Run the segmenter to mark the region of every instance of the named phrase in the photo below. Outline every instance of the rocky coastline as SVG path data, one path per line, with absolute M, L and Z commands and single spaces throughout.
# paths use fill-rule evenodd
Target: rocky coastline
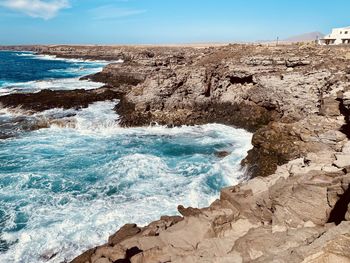
M 350 49 L 345 47 L 328 48 L 308 45 L 265 46 L 255 45 L 230 45 L 213 48 L 149 47 L 43 46 L 8 47 L 8 49 L 27 50 L 66 58 L 101 59 L 113 61 L 122 59 L 124 63 L 111 63 L 99 73 L 84 78 L 105 83 L 105 87 L 92 91 L 75 91 L 53 95 L 63 99 L 52 101 L 51 91 L 28 95 L 9 95 L 0 99 L 0 103 L 7 107 L 21 107 L 27 110 L 41 111 L 53 107 L 85 107 L 95 100 L 120 99 L 116 109 L 121 118 L 121 126 L 138 126 L 156 123 L 170 126 L 202 124 L 212 122 L 237 126 L 255 133 L 252 142 L 254 147 L 242 163 L 248 170 L 251 180 L 222 190 L 220 198 L 208 207 L 203 209 L 178 207 L 181 216 L 169 217 L 165 216 L 145 227 L 139 227 L 132 224 L 126 225 L 109 238 L 106 244 L 89 250 L 73 260 L 72 263 L 151 262 L 350 262 L 350 65 Z

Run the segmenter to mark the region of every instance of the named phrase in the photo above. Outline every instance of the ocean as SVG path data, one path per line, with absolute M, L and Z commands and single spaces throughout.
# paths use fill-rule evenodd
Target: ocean
M 236 184 L 245 179 L 244 171 L 240 170 L 240 163 L 250 148 L 252 135 L 244 130 L 218 124 L 169 128 L 157 125 L 148 127 L 132 128 L 123 128 L 118 125 L 119 116 L 115 113 L 114 108 L 118 101 L 106 101 L 93 103 L 87 108 L 79 110 L 52 109 L 41 113 L 31 114 L 17 110 L 0 108 L 0 128 L 13 135 L 5 139 L 0 139 L 0 262 L 63 262 L 71 260 L 86 249 L 105 243 L 110 235 L 127 223 L 147 224 L 163 215 L 177 215 L 177 207 L 180 203 L 185 206 L 204 207 L 219 197 L 220 188 Z M 108 63 L 101 61 L 87 61 L 64 59 L 39 55 L 28 52 L 7 52 L 0 52 L 0 96 L 18 92 L 37 92 L 43 89 L 53 89 L 57 90 L 82 88 L 87 89 L 99 88 L 102 84 L 78 80 L 82 76 L 100 71 Z M 39 119 L 49 118 L 53 116 L 58 117 L 74 125 L 63 125 L 53 124 L 48 128 L 32 131 L 17 130 L 15 118 Z M 226 151 L 231 154 L 222 159 L 216 155 L 221 151 Z

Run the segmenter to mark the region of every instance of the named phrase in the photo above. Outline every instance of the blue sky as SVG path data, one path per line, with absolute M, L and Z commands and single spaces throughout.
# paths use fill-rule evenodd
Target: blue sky
M 65 44 L 139 44 L 180 43 L 227 42 L 265 40 L 274 39 L 278 36 L 282 39 L 297 34 L 315 31 L 326 33 L 333 27 L 350 26 L 350 0 L 344 0 L 0 0 L 0 44 L 52 44 L 56 43 Z

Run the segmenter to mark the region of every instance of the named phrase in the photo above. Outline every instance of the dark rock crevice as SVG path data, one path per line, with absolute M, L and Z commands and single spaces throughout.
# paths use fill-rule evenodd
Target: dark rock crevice
M 350 138 L 350 109 L 349 107 L 345 105 L 344 100 L 345 99 L 341 98 L 337 100 L 340 101 L 339 108 L 339 109 L 341 113 L 345 118 L 345 122 L 347 122 L 341 127 L 340 131 L 344 133 L 347 137 L 349 140 Z
M 345 216 L 348 210 L 348 207 L 350 203 L 350 187 L 348 187 L 344 194 L 340 196 L 339 200 L 337 202 L 331 212 L 328 221 L 328 223 L 334 223 L 337 225 L 338 225 L 345 220 Z
M 231 85 L 232 84 L 240 84 L 244 85 L 248 84 L 252 84 L 254 83 L 253 79 L 253 75 L 248 75 L 246 76 L 241 76 L 243 77 L 235 76 L 231 76 L 229 77 Z
M 123 259 L 119 259 L 113 262 L 114 263 L 131 263 L 131 258 L 136 255 L 143 252 L 142 250 L 141 250 L 137 247 L 133 247 L 131 248 L 126 250 L 125 258 Z
M 209 97 L 211 96 L 212 82 L 211 84 L 212 80 L 212 74 L 210 73 L 211 74 L 207 74 L 206 79 L 206 86 L 204 94 L 205 97 Z

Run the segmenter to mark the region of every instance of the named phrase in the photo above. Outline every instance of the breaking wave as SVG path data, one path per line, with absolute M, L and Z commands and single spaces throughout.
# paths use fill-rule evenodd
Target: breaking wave
M 99 72 L 110 62 L 103 61 L 91 61 L 75 59 L 65 59 L 47 55 L 39 55 L 29 52 L 6 52 L 2 51 L 0 54 L 0 95 L 7 95 L 13 93 L 24 93 L 37 92 L 44 89 L 59 90 L 86 89 L 94 89 L 102 86 L 102 83 L 96 83 L 85 80 L 80 80 L 81 77 Z M 116 61 L 113 63 L 120 63 L 123 61 Z
M 118 124 L 118 117 L 113 110 L 116 102 L 95 102 L 89 107 L 80 111 L 55 109 L 41 113 L 41 117 L 62 119 L 61 125 L 54 124 L 48 128 L 26 133 L 19 137 L 0 141 L 0 262 L 60 262 L 71 259 L 88 248 L 104 243 L 110 235 L 125 223 L 133 222 L 143 225 L 164 215 L 177 215 L 177 205 L 203 207 L 208 205 L 217 198 L 221 187 L 236 184 L 245 177 L 239 163 L 251 147 L 251 134 L 243 130 L 217 124 L 171 128 L 160 126 L 137 128 L 121 128 Z M 231 154 L 224 158 L 216 156 L 219 151 L 226 151 Z
M 14 83 L 7 83 L 7 85 L 0 89 L 0 95 L 6 95 L 16 93 L 31 93 L 38 92 L 45 89 L 56 90 L 65 90 L 84 89 L 88 90 L 91 89 L 95 89 L 100 87 L 104 85 L 103 83 L 93 82 L 86 80 L 79 80 L 79 78 L 66 78 L 64 79 L 55 79 L 41 80 L 24 82 Z

